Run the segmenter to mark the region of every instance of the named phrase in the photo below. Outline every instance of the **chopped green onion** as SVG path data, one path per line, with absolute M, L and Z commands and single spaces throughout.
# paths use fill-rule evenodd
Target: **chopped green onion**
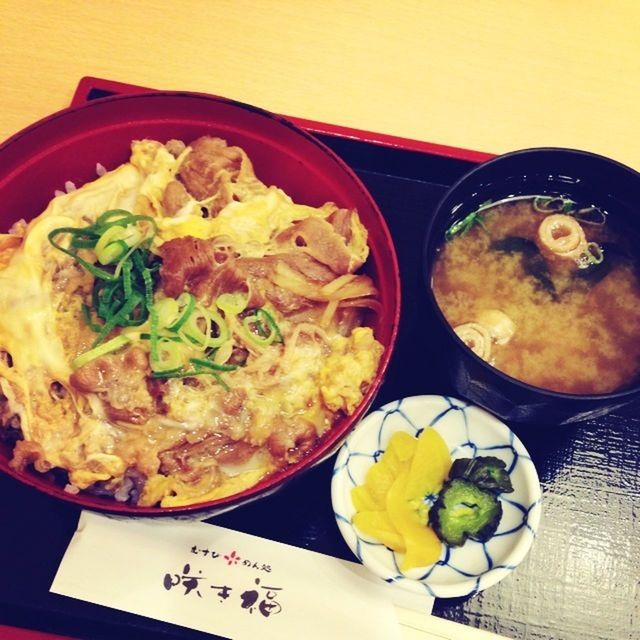
M 248 296 L 240 293 L 225 293 L 217 296 L 215 303 L 217 307 L 227 315 L 237 315 L 246 309 L 248 302 Z
M 532 205 L 535 210 L 542 213 L 568 213 L 576 209 L 577 203 L 570 198 L 563 196 L 535 196 L 533 199 Z
M 150 223 L 151 229 L 151 237 L 157 232 L 157 226 L 154 219 L 150 216 L 133 214 L 124 210 L 112 210 L 104 213 L 98 217 L 95 224 L 87 229 L 93 230 L 100 235 L 113 226 L 125 227 L 136 224 L 144 221 Z
M 141 275 L 144 286 L 144 292 L 145 302 L 148 308 L 151 308 L 153 304 L 153 290 L 154 286 L 151 272 L 147 267 L 143 258 L 139 251 L 132 254 L 132 257 L 133 264 Z
M 584 253 L 581 254 L 577 261 L 579 269 L 585 269 L 589 267 L 601 264 L 604 259 L 604 253 L 601 247 L 595 242 L 589 242 Z
M 105 323 L 93 344 L 93 347 L 97 346 L 118 324 L 122 325 L 128 315 L 137 307 L 141 304 L 142 300 L 141 294 L 133 293 L 120 310 L 109 318 Z
M 166 373 L 181 371 L 184 364 L 184 351 L 181 343 L 177 343 L 169 339 L 162 338 L 157 342 L 155 358 L 152 354 L 150 361 L 151 368 L 154 373 Z
M 179 310 L 179 316 L 173 324 L 167 325 L 167 329 L 178 332 L 191 315 L 196 305 L 196 298 L 191 294 L 184 291 L 177 299 Z
M 210 362 L 197 359 L 191 359 L 190 364 L 195 367 L 191 369 L 180 368 L 162 371 L 155 371 L 152 373 L 153 377 L 166 379 L 173 378 L 178 378 L 193 377 L 201 375 L 208 375 L 214 377 L 217 383 L 227 391 L 231 391 L 229 385 L 225 382 L 220 374 L 212 367 Z M 199 361 L 201 364 L 195 364 L 195 361 Z M 206 363 L 203 367 L 202 363 Z
M 201 375 L 209 375 L 215 378 L 218 383 L 227 392 L 231 390 L 228 384 L 223 379 L 220 374 L 208 369 L 196 369 L 194 370 L 183 370 L 160 372 L 152 374 L 154 378 L 168 379 L 173 378 L 178 378 L 193 377 Z
M 77 234 L 73 234 L 70 241 L 70 246 L 75 249 L 90 249 L 94 247 L 96 243 L 97 238 L 99 237 L 98 234 L 92 233 L 83 234 L 79 233 Z
M 203 350 L 209 347 L 208 341 L 211 333 L 211 319 L 204 309 L 200 305 L 196 305 L 193 311 L 186 320 L 178 333 L 184 340 L 187 344 L 191 344 L 196 346 Z
M 89 309 L 83 312 L 87 325 L 98 334 L 96 346 L 116 327 L 140 326 L 149 316 L 149 308 L 153 303 L 153 274 L 157 267 L 148 264 L 150 255 L 145 245 L 151 242 L 150 232 L 155 234 L 156 226 L 152 217 L 135 215 L 121 209 L 115 209 L 101 214 L 94 224 L 84 228 L 62 227 L 54 230 L 48 235 L 52 245 L 78 262 L 95 278 L 92 291 L 92 306 L 98 318 L 104 321 L 104 326 L 94 323 Z M 81 258 L 76 252 L 80 249 L 94 249 L 98 262 L 107 265 L 118 264 L 108 270 L 104 269 Z M 65 233 L 71 237 L 68 248 L 60 244 L 58 237 Z M 144 231 L 136 225 L 140 222 L 149 223 L 150 229 Z
M 445 232 L 445 240 L 450 241 L 455 235 L 463 235 L 470 231 L 473 226 L 477 224 L 487 231 L 481 214 L 487 209 L 498 204 L 488 200 L 480 205 L 480 207 L 463 218 L 452 224 Z
M 108 265 L 119 261 L 129 250 L 130 246 L 125 239 L 125 229 L 117 225 L 106 230 L 100 237 L 95 245 L 95 251 L 98 261 L 103 265 Z
M 607 219 L 607 214 L 596 206 L 592 206 L 579 209 L 571 214 L 582 224 L 587 224 L 595 226 L 605 226 Z
M 130 297 L 132 292 L 132 278 L 131 274 L 132 270 L 132 265 L 129 261 L 123 265 L 122 273 L 123 283 L 123 290 L 124 298 L 126 299 Z
M 593 206 L 585 207 L 578 209 L 578 203 L 567 196 L 560 196 L 534 196 L 532 205 L 535 210 L 542 213 L 562 213 L 573 216 L 582 223 L 598 226 L 603 226 L 606 222 L 606 213 L 597 207 Z
M 229 337 L 229 330 L 225 321 L 217 312 L 205 309 L 200 305 L 196 305 L 195 309 L 186 320 L 179 333 L 184 336 L 195 345 L 202 349 L 220 347 Z M 217 328 L 219 334 L 215 337 L 211 335 L 213 323 Z
M 594 206 L 578 209 L 578 203 L 565 195 L 531 195 L 512 195 L 494 201 L 488 200 L 482 204 L 478 208 L 461 219 L 453 223 L 445 232 L 445 239 L 449 242 L 455 235 L 464 235 L 477 224 L 485 229 L 483 213 L 488 209 L 504 204 L 510 204 L 516 201 L 531 200 L 533 209 L 541 213 L 549 214 L 554 213 L 562 213 L 573 216 L 582 223 L 598 226 L 604 225 L 606 221 L 606 213 Z
M 194 377 L 203 373 L 207 373 L 209 372 L 204 372 L 186 371 L 182 368 L 175 370 L 171 370 L 160 372 L 152 372 L 152 378 L 165 379 L 179 378 L 190 377 Z
M 215 351 L 213 355 L 213 361 L 217 364 L 224 364 L 228 361 L 231 356 L 233 352 L 234 343 L 233 339 L 229 339 L 224 343 L 217 349 Z
M 210 371 L 209 374 L 215 378 L 218 383 L 225 391 L 229 392 L 231 389 L 229 385 L 225 382 L 221 375 L 213 371 Z M 201 373 L 207 373 L 203 371 L 202 371 Z
M 109 223 L 115 220 L 121 221 L 133 215 L 129 211 L 122 209 L 114 209 L 103 212 L 96 220 L 95 226 L 100 228 Z
M 147 267 L 142 270 L 142 274 L 145 287 L 145 301 L 148 308 L 151 308 L 153 305 L 153 294 L 154 286 L 152 277 L 151 272 Z
M 83 317 L 87 326 L 94 332 L 98 333 L 102 330 L 102 325 L 93 322 L 91 315 L 91 311 L 89 306 L 83 303 L 82 308 Z
M 274 340 L 280 343 L 284 343 L 284 339 L 282 334 L 275 320 L 271 314 L 263 308 L 259 308 L 256 312 L 256 316 L 260 319 L 264 319 L 269 327 L 271 332 L 275 334 Z
M 79 230 L 73 227 L 63 228 L 65 227 L 55 229 L 48 234 L 48 241 L 57 249 L 73 258 L 95 277 L 101 279 L 108 281 L 114 281 L 118 278 L 113 274 L 104 270 L 85 260 L 72 251 L 64 247 L 53 239 L 64 233 L 73 234 Z
M 91 299 L 92 308 L 86 305 L 81 306 L 85 322 L 97 335 L 91 350 L 74 360 L 75 367 L 100 355 L 102 346 L 108 352 L 129 339 L 123 335 L 100 345 L 113 329 L 144 325 L 151 314 L 150 340 L 152 357 L 157 360 L 158 338 L 158 316 L 153 312 L 154 274 L 160 266 L 153 263 L 149 248 L 157 230 L 156 222 L 151 216 L 137 215 L 121 209 L 105 211 L 96 220 L 94 224 L 83 228 L 61 227 L 49 232 L 48 238 L 53 247 L 70 256 L 94 277 Z M 95 264 L 79 256 L 78 251 L 83 249 L 93 249 L 97 260 Z M 94 323 L 92 312 L 105 324 Z M 68 243 L 63 244 L 59 239 L 63 236 L 69 236 Z M 100 268 L 99 263 L 109 268 Z
M 216 325 L 218 335 L 215 337 L 210 337 L 208 341 L 208 347 L 216 348 L 219 347 L 228 340 L 230 335 L 227 323 L 222 316 L 213 309 L 209 309 L 208 312 L 211 318 L 212 323 Z
M 130 342 L 129 338 L 124 335 L 120 335 L 82 354 L 73 360 L 71 365 L 74 370 L 83 366 L 94 359 L 115 351 L 119 349 Z
M 587 250 L 592 260 L 593 264 L 599 264 L 603 262 L 604 258 L 604 253 L 602 249 L 598 243 L 594 242 L 590 242 L 587 246 Z
M 213 361 L 205 359 L 197 358 L 190 358 L 190 362 L 195 365 L 211 369 L 210 370 L 227 372 L 236 370 L 238 368 L 237 365 L 218 364 Z
M 158 335 L 158 315 L 156 309 L 151 305 L 149 308 L 150 328 L 150 356 L 152 361 L 159 361 L 159 348 L 158 344 L 159 340 Z
M 159 336 L 159 339 L 179 343 L 184 344 L 184 342 L 181 338 L 177 336 L 167 335 Z M 137 335 L 142 340 L 151 340 L 151 334 L 147 332 L 142 332 Z
M 255 321 L 253 325 L 258 336 L 262 338 L 267 338 L 271 333 L 268 328 L 264 326 L 259 317 L 255 313 Z
M 167 297 L 155 302 L 154 305 L 158 318 L 158 327 L 161 329 L 167 328 L 172 325 L 177 321 L 179 314 L 179 305 L 176 299 Z
M 117 278 L 121 278 L 121 273 L 123 269 L 125 264 L 129 263 L 138 252 L 138 247 L 131 247 L 120 259 L 117 263 L 114 270 L 114 274 Z M 140 269 L 145 265 L 133 265 Z
M 166 297 L 154 303 L 154 275 L 159 267 L 150 254 L 149 247 L 157 229 L 154 220 L 148 216 L 138 216 L 123 210 L 110 210 L 99 216 L 94 224 L 84 228 L 65 227 L 53 230 L 48 236 L 51 244 L 83 266 L 95 279 L 91 296 L 91 307 L 83 304 L 82 311 L 86 323 L 97 335 L 92 348 L 72 361 L 75 369 L 102 355 L 117 350 L 134 339 L 147 339 L 150 343 L 150 363 L 154 377 L 165 378 L 211 375 L 227 390 L 230 389 L 218 373 L 237 369 L 237 365 L 225 364 L 234 349 L 226 321 L 216 308 L 206 309 L 198 304 L 194 296 L 186 292 L 176 299 Z M 246 308 L 249 297 L 239 294 L 222 294 L 216 302 L 223 313 L 236 315 Z M 267 312 L 255 312 L 255 328 L 260 328 L 266 336 L 263 340 L 271 342 L 282 337 L 273 317 Z M 226 356 L 222 362 L 206 358 L 192 358 L 187 361 L 188 353 L 219 348 L 223 345 Z M 128 332 L 103 343 L 113 329 L 140 326 L 149 320 L 149 333 Z M 94 249 L 97 261 L 96 265 L 78 256 L 79 249 Z M 149 222 L 149 229 L 137 227 L 139 222 Z M 69 236 L 68 243 L 62 244 L 59 239 L 63 235 Z M 94 321 L 93 312 L 102 323 Z M 98 263 L 107 267 L 103 270 Z
M 254 331 L 254 327 L 257 332 L 262 330 L 264 334 L 259 317 L 256 313 L 255 315 L 248 316 L 243 319 L 243 326 L 247 338 L 254 344 L 259 347 L 266 347 L 272 344 L 276 337 L 276 332 L 272 330 L 265 336 L 257 335 Z

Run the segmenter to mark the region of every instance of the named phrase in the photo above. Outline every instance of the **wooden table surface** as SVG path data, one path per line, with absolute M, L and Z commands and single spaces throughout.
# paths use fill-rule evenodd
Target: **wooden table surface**
M 414 0 L 322 0 L 186 0 L 182 1 L 104 0 L 0 0 L 0 20 L 2 108 L 0 139 L 5 139 L 29 123 L 67 105 L 79 79 L 87 74 L 156 88 L 204 91 L 244 101 L 284 114 L 422 140 L 495 153 L 532 146 L 568 146 L 606 154 L 640 170 L 640 2 L 636 0 Z

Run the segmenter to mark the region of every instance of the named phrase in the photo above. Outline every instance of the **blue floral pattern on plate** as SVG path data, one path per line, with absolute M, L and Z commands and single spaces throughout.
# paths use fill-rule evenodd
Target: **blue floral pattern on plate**
M 534 541 L 540 518 L 541 489 L 535 467 L 523 444 L 506 425 L 484 410 L 452 397 L 425 395 L 394 401 L 371 413 L 358 425 L 339 451 L 335 465 L 332 482 L 332 498 L 335 516 L 340 530 L 348 545 L 362 563 L 384 580 L 419 593 L 426 593 L 435 597 L 459 597 L 470 596 L 496 583 L 507 575 L 523 560 Z M 505 461 L 515 492 L 499 496 L 504 511 L 495 535 L 485 543 L 469 540 L 461 547 L 453 547 L 443 544 L 440 558 L 434 565 L 402 572 L 399 568 L 399 555 L 374 539 L 360 533 L 351 523 L 355 510 L 351 497 L 352 487 L 363 483 L 367 471 L 383 452 L 392 434 L 399 430 L 417 436 L 426 428 L 434 428 L 448 444 L 452 459 L 492 455 Z

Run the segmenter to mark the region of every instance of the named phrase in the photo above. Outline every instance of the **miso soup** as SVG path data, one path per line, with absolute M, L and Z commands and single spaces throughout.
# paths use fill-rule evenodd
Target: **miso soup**
M 640 271 L 638 260 L 640 238 L 616 226 L 616 217 L 596 207 L 584 206 L 565 196 L 519 196 L 483 205 L 450 227 L 438 252 L 433 272 L 432 285 L 438 305 L 458 336 L 479 356 L 504 373 L 534 386 L 571 394 L 602 394 L 624 389 L 640 378 Z

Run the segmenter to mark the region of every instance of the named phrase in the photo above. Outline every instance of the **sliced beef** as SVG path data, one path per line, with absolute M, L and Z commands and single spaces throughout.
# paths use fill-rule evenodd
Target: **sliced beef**
M 147 387 L 147 379 L 150 373 L 147 354 L 140 348 L 132 347 L 121 353 L 105 355 L 86 364 L 75 371 L 70 377 L 70 384 L 82 393 L 96 393 L 102 399 L 107 415 L 111 420 L 128 422 L 136 424 L 144 424 L 155 410 L 155 403 Z
M 191 236 L 184 236 L 164 243 L 160 248 L 162 263 L 160 271 L 162 289 L 166 295 L 174 298 L 178 296 L 184 291 L 189 291 L 200 297 L 198 293 L 207 286 L 218 264 L 216 260 L 215 246 L 212 241 L 195 238 Z
M 289 253 L 277 254 L 271 257 L 275 261 L 280 260 L 296 271 L 307 280 L 318 286 L 322 286 L 330 282 L 335 279 L 336 275 L 329 267 L 323 264 L 307 253 L 299 252 L 293 252 Z
M 166 475 L 176 475 L 188 482 L 195 482 L 206 473 L 216 473 L 219 464 L 240 464 L 246 461 L 256 452 L 256 448 L 243 441 L 235 441 L 220 433 L 214 433 L 198 442 L 192 443 L 185 441 L 159 454 L 160 462 L 160 472 Z
M 327 266 L 337 275 L 342 275 L 349 272 L 350 260 L 350 253 L 343 236 L 336 231 L 329 221 L 316 217 L 309 217 L 293 224 L 278 235 L 276 240 L 285 248 L 296 249 L 309 255 L 320 263 Z
M 258 258 L 240 258 L 224 256 L 222 263 L 216 252 L 217 242 L 187 236 L 166 242 L 159 248 L 163 263 L 160 272 L 162 289 L 167 296 L 176 297 L 187 290 L 210 305 L 220 294 L 242 291 L 252 292 L 248 303 L 249 307 L 261 307 L 268 301 L 284 314 L 289 315 L 314 305 L 313 301 L 274 284 L 272 279 L 278 261 L 284 262 L 315 286 L 321 286 L 333 280 L 335 275 L 329 268 L 304 253 L 279 254 Z
M 328 217 L 327 220 L 338 234 L 344 239 L 347 244 L 351 241 L 352 235 L 352 219 L 354 215 L 354 211 L 347 209 L 338 209 Z
M 95 483 L 86 489 L 87 493 L 98 496 L 112 498 L 119 502 L 125 503 L 136 504 L 144 488 L 146 482 L 147 476 L 134 467 L 128 467 L 125 472 L 119 485 L 114 480 L 100 481 Z
M 243 407 L 246 399 L 246 391 L 242 389 L 233 389 L 223 395 L 222 400 L 222 408 L 225 414 L 232 416 L 239 414 Z
M 177 139 L 171 139 L 166 142 L 165 146 L 167 150 L 172 155 L 176 158 L 180 156 L 180 154 L 184 151 L 186 147 L 185 143 L 181 140 Z
M 282 421 L 276 425 L 276 429 L 269 437 L 267 441 L 267 447 L 274 458 L 288 464 L 296 462 L 306 455 L 314 446 L 318 438 L 315 426 L 309 421 L 300 418 L 295 420 Z
M 169 182 L 163 194 L 162 201 L 161 203 L 165 213 L 170 216 L 174 216 L 181 208 L 189 202 L 189 195 L 183 184 L 176 180 Z
M 189 193 L 198 200 L 203 200 L 219 193 L 225 182 L 234 181 L 238 178 L 242 163 L 242 153 L 237 147 L 228 147 L 225 141 L 219 138 L 205 136 L 197 139 L 189 145 L 192 149 L 179 170 L 179 178 L 184 184 Z
M 167 389 L 167 380 L 149 377 L 146 380 L 147 389 L 154 403 L 156 411 L 159 414 L 164 415 L 168 413 L 169 407 L 164 400 L 164 395 Z
M 133 467 L 127 468 L 123 477 L 122 483 L 118 489 L 113 494 L 116 501 L 125 502 L 132 504 L 137 504 L 139 498 L 143 491 L 146 480 L 146 476 L 137 469 Z

